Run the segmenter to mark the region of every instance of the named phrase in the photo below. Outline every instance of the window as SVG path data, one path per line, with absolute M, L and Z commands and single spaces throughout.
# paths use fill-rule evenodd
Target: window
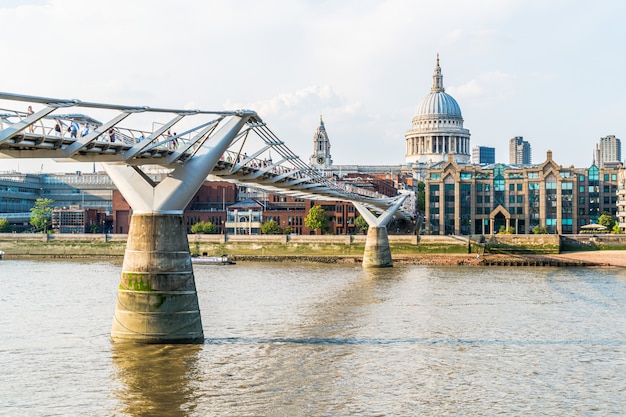
M 523 185 L 524 184 L 520 183 L 518 184 L 517 185 L 517 191 L 522 191 L 523 189 Z
M 573 183 L 568 182 L 564 182 L 560 184 L 562 185 L 561 186 L 562 190 L 572 190 L 573 188 Z
M 585 175 L 581 175 L 583 174 L 579 175 L 579 180 L 580 182 L 584 182 L 585 180 Z
M 528 176 L 529 179 L 534 179 L 539 178 L 539 176 L 538 172 L 529 172 L 527 176 Z
M 430 175 L 430 179 L 433 180 L 440 180 L 441 178 L 441 174 L 439 173 L 431 173 Z
M 514 191 L 515 189 L 515 184 L 509 184 L 509 191 Z
M 612 181 L 616 181 L 617 180 L 616 175 L 617 174 L 611 174 L 611 179 Z
M 460 175 L 460 179 L 463 180 L 470 180 L 472 177 L 471 173 L 461 173 Z

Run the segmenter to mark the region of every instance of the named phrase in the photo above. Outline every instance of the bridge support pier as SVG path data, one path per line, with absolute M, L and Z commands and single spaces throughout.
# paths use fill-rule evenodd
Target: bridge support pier
M 387 230 L 386 226 L 393 216 L 394 213 L 400 208 L 406 197 L 399 199 L 378 217 L 368 210 L 367 207 L 360 203 L 353 202 L 354 206 L 369 225 L 363 258 L 362 266 L 367 268 L 376 267 L 392 267 L 393 265 Z
M 125 254 L 111 334 L 113 340 L 146 343 L 203 343 L 204 339 L 200 312 L 186 231 L 182 215 L 170 214 L 137 214 L 132 216 L 127 246 Z
M 362 263 L 363 267 L 392 267 L 393 265 L 386 226 L 370 226 L 368 229 L 363 259 Z
M 111 335 L 112 341 L 147 343 L 203 343 L 204 337 L 183 211 L 251 115 L 247 113 L 239 116 L 234 116 L 211 136 L 212 147 L 200 147 L 193 158 L 179 165 L 157 184 L 137 167 L 121 164 L 102 164 L 110 177 L 133 210 Z

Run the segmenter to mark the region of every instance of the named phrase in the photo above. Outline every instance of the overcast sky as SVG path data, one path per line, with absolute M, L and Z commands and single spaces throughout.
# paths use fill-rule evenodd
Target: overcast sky
M 322 114 L 330 138 L 332 158 L 336 164 L 402 164 L 405 159 L 405 135 L 418 104 L 430 91 L 435 60 L 439 52 L 446 91 L 458 101 L 472 144 L 496 147 L 496 161 L 508 163 L 508 139 L 518 135 L 531 142 L 533 163 L 544 161 L 547 149 L 552 149 L 554 161 L 565 166 L 588 167 L 592 162 L 592 150 L 601 137 L 612 134 L 626 139 L 626 46 L 626 1 L 519 0 L 389 1 L 359 0 L 243 0 L 231 1 L 191 0 L 187 1 L 157 0 L 0 0 L 0 38 L 2 42 L 2 84 L 0 91 L 108 103 L 215 110 L 253 108 L 291 149 L 306 161 L 313 151 L 312 139 Z M 59 170 L 48 160 L 19 163 L 20 171 Z M 0 172 L 19 168 L 16 160 L 0 159 Z

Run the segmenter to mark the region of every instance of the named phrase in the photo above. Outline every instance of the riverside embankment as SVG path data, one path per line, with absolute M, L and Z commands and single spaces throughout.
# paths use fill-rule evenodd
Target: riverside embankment
M 402 236 L 390 235 L 389 239 L 394 262 L 398 264 L 487 266 L 491 265 L 516 266 L 626 266 L 626 239 L 625 235 L 570 235 L 566 237 L 554 235 L 513 235 L 473 236 L 469 239 L 465 236 Z M 239 261 L 354 263 L 361 263 L 365 244 L 365 236 L 355 235 L 286 236 L 282 235 L 188 235 L 190 251 L 194 256 L 227 254 Z M 29 257 L 44 258 L 83 258 L 124 257 L 127 235 L 119 234 L 0 234 L 0 250 L 4 251 L 7 258 Z

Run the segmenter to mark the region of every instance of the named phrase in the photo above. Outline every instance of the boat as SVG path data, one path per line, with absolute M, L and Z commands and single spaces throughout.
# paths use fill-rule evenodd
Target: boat
M 192 257 L 192 263 L 200 264 L 219 265 L 232 265 L 237 263 L 231 259 L 230 259 L 228 255 L 222 255 L 220 256 L 202 256 Z

